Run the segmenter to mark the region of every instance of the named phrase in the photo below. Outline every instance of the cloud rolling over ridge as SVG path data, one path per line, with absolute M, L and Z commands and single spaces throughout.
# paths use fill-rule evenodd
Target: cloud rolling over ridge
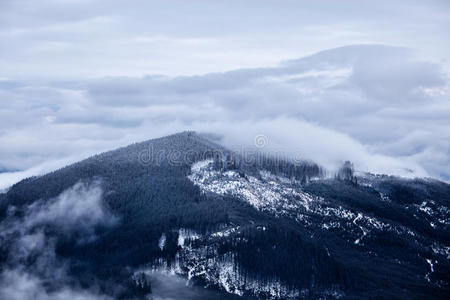
M 234 148 L 252 144 L 255 135 L 266 134 L 271 141 L 266 150 L 280 149 L 288 153 L 301 153 L 305 159 L 313 160 L 333 170 L 345 159 L 353 160 L 359 170 L 408 176 L 431 176 L 448 180 L 450 174 L 445 165 L 449 163 L 449 118 L 450 113 L 448 76 L 440 65 L 416 57 L 411 50 L 379 45 L 356 45 L 324 51 L 312 56 L 284 62 L 275 67 L 244 69 L 229 72 L 177 77 L 157 76 L 131 77 L 112 77 L 80 81 L 50 82 L 44 81 L 2 81 L 0 93 L 16 101 L 4 103 L 0 113 L 3 117 L 0 141 L 5 146 L 0 149 L 0 165 L 5 169 L 26 170 L 44 162 L 60 160 L 62 166 L 66 157 L 83 157 L 129 143 L 188 129 L 221 134 L 224 144 Z M 14 180 L 6 181 L 15 173 L 0 173 L 0 178 L 5 178 L 4 188 Z M 22 118 L 11 118 L 19 112 Z

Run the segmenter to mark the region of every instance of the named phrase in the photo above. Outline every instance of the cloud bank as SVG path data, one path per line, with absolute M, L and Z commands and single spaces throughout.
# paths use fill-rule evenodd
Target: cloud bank
M 0 82 L 2 98 L 13 100 L 1 102 L 0 165 L 6 172 L 0 174 L 3 188 L 23 176 L 45 171 L 83 157 L 130 143 L 189 129 L 220 134 L 224 144 L 235 149 L 252 144 L 255 135 L 265 134 L 270 142 L 265 150 L 271 151 L 280 150 L 315 161 L 332 170 L 345 160 L 352 160 L 358 170 L 407 176 L 429 176 L 450 180 L 450 125 L 449 78 L 441 65 L 419 58 L 409 49 L 377 45 L 357 45 L 327 50 L 308 57 L 283 62 L 274 67 L 246 69 L 201 75 L 172 77 L 162 76 L 127 77 L 111 77 L 73 82 L 4 80 Z M 19 173 L 7 170 L 27 170 Z
M 357 5 L 351 1 L 318 0 L 314 1 L 303 1 L 289 0 L 282 3 L 273 0 L 219 1 L 136 0 L 131 4 L 122 0 L 109 0 L 107 6 L 102 0 L 42 0 L 38 3 L 33 0 L 1 0 L 0 5 L 0 77 L 15 78 L 96 78 L 106 76 L 140 76 L 144 74 L 189 75 L 263 66 L 273 66 L 282 60 L 298 58 L 323 50 L 351 44 L 387 44 L 419 49 L 428 57 L 449 59 L 450 47 L 448 29 L 450 25 L 449 2 L 445 0 L 415 0 L 379 1 L 361 0 Z

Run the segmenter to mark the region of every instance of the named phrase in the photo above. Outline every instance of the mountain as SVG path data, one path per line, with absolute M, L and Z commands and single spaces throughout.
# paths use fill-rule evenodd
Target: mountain
M 251 157 L 243 157 L 194 132 L 184 132 L 103 153 L 45 175 L 26 179 L 12 186 L 6 194 L 0 194 L 0 298 L 21 297 L 16 291 L 37 286 L 33 291 L 56 297 L 68 291 L 103 298 L 109 297 L 123 299 L 152 297 L 183 299 L 300 299 L 371 299 L 443 299 L 449 296 L 450 244 L 449 217 L 450 185 L 433 179 L 406 179 L 384 175 L 354 174 L 351 162 L 346 162 L 334 178 L 326 178 L 321 167 L 311 162 L 297 162 L 256 154 Z M 20 282 L 28 283 L 13 289 Z

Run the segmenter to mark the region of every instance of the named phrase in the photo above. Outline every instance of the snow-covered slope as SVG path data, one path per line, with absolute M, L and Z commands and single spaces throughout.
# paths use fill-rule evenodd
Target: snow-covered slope
M 187 177 L 203 190 L 201 191 L 234 196 L 247 202 L 259 210 L 269 212 L 278 217 L 285 216 L 290 217 L 305 225 L 319 227 L 326 230 L 339 228 L 343 228 L 348 233 L 354 232 L 354 243 L 359 244 L 372 232 L 391 231 L 399 235 L 406 235 L 415 236 L 414 232 L 402 226 L 393 225 L 355 210 L 350 210 L 327 201 L 322 197 L 315 196 L 304 191 L 298 181 L 281 176 L 277 176 L 262 170 L 259 177 L 247 176 L 234 170 L 222 171 L 213 169 L 213 160 L 206 160 L 195 163 L 191 168 L 192 174 Z M 312 219 L 320 217 L 320 222 Z M 423 211 L 425 206 L 419 206 Z M 384 200 L 380 194 L 380 201 Z

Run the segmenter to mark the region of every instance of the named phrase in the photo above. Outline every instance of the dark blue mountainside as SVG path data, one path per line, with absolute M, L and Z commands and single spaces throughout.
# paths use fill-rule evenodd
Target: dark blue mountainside
M 261 156 L 244 158 L 193 132 L 184 132 L 170 136 L 132 145 L 98 155 L 45 175 L 24 180 L 12 186 L 6 194 L 0 194 L 0 268 L 3 280 L 10 274 L 26 273 L 28 277 L 38 278 L 47 294 L 55 293 L 64 288 L 93 292 L 99 296 L 123 299 L 151 297 L 161 292 L 158 288 L 169 285 L 174 276 L 187 279 L 191 290 L 205 287 L 200 294 L 184 298 L 231 299 L 253 298 L 270 299 L 446 299 L 450 294 L 450 237 L 449 224 L 450 185 L 433 179 L 403 179 L 395 177 L 366 174 L 355 176 L 348 161 L 334 178 L 325 178 L 322 167 L 310 162 L 297 163 Z

